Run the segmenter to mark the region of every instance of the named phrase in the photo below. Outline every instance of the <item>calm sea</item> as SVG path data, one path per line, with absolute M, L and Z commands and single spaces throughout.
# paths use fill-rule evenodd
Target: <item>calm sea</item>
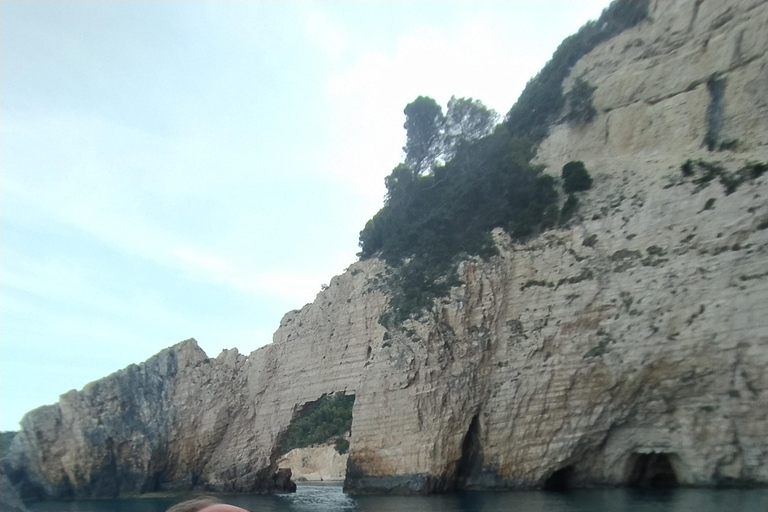
M 625 511 L 644 512 L 768 512 L 768 490 L 716 490 L 682 489 L 647 492 L 620 489 L 612 490 L 577 490 L 559 493 L 537 491 L 501 492 L 470 492 L 454 494 L 423 496 L 350 496 L 343 494 L 340 485 L 322 485 L 302 484 L 295 494 L 266 496 L 246 495 L 226 496 L 226 501 L 254 512 L 335 512 L 339 511 L 382 512 L 617 512 Z M 169 498 L 142 498 L 118 500 L 100 500 L 32 503 L 27 506 L 32 512 L 163 512 L 178 500 Z

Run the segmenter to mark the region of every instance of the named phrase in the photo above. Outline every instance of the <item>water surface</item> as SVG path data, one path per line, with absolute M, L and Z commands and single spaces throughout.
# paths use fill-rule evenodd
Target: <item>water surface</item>
M 768 490 L 717 490 L 681 489 L 647 492 L 625 489 L 599 490 L 576 490 L 560 493 L 538 491 L 476 492 L 423 496 L 348 496 L 343 493 L 340 485 L 301 484 L 295 494 L 277 495 L 235 495 L 222 497 L 225 501 L 254 512 L 341 512 L 345 511 L 368 512 L 623 512 L 768 512 Z M 33 512 L 164 512 L 171 505 L 177 502 L 179 498 L 138 498 L 115 500 L 60 501 L 29 503 L 28 508 Z

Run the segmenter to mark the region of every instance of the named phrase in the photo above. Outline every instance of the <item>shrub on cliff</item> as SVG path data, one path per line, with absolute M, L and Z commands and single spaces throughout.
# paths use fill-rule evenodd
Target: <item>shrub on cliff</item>
M 406 164 L 398 165 L 385 180 L 388 192 L 384 206 L 366 225 L 360 235 L 361 259 L 379 254 L 394 270 L 387 283 L 391 297 L 388 311 L 381 319 L 384 326 L 393 326 L 428 307 L 436 297 L 444 296 L 459 281 L 455 270 L 459 261 L 470 255 L 488 257 L 496 252 L 489 232 L 499 226 L 516 238 L 536 233 L 545 224 L 547 208 L 556 202 L 557 194 L 552 177 L 542 174 L 542 169 L 529 163 L 534 153 L 529 140 L 510 137 L 504 126 L 498 126 L 491 135 L 458 144 L 452 158 L 442 166 L 435 166 L 431 173 L 416 173 Z
M 469 256 L 489 257 L 495 250 L 490 234 L 493 228 L 501 227 L 514 237 L 521 238 L 553 226 L 564 217 L 557 205 L 557 194 L 552 177 L 541 174 L 541 168 L 530 163 L 538 143 L 546 136 L 549 124 L 560 118 L 566 100 L 561 84 L 576 62 L 598 44 L 647 18 L 649 0 L 614 0 L 597 21 L 586 23 L 576 34 L 565 39 L 539 74 L 530 81 L 502 124 L 490 132 L 495 116 L 480 103 L 470 99 L 451 100 L 447 117 L 432 98 L 421 96 L 406 107 L 406 158 L 385 180 L 387 194 L 384 206 L 366 225 L 360 234 L 360 259 L 380 255 L 393 269 L 386 282 L 390 298 L 388 309 L 379 321 L 389 328 L 428 308 L 437 297 L 443 296 L 459 282 L 456 270 L 459 261 Z M 594 114 L 591 98 L 593 88 L 583 80 L 576 83 L 570 101 L 573 120 L 589 120 Z M 591 180 L 585 170 L 567 181 L 566 192 L 589 189 Z
M 636 25 L 647 17 L 649 0 L 615 0 L 602 13 L 597 21 L 591 21 L 581 27 L 577 33 L 565 39 L 556 50 L 549 61 L 536 76 L 529 81 L 518 100 L 508 113 L 505 122 L 512 136 L 526 136 L 535 142 L 539 142 L 545 138 L 548 132 L 549 125 L 559 118 L 566 102 L 562 90 L 562 83 L 577 61 L 601 43 Z
M 346 454 L 348 450 L 350 445 L 349 440 L 343 437 L 337 437 L 334 446 L 337 452 L 342 455 Z
M 582 161 L 571 161 L 564 165 L 562 170 L 563 188 L 566 193 L 571 193 L 590 189 L 592 185 L 592 179 Z
M 593 94 L 596 88 L 581 78 L 580 77 L 575 80 L 573 87 L 565 96 L 566 103 L 568 106 L 568 111 L 564 118 L 568 122 L 578 124 L 583 124 L 591 122 L 597 114 L 593 104 Z

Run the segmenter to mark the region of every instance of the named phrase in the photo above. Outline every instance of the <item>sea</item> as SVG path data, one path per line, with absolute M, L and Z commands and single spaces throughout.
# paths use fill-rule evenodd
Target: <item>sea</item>
M 591 490 L 573 490 L 561 492 L 533 491 L 488 492 L 478 491 L 447 494 L 407 496 L 375 495 L 351 496 L 343 493 L 341 484 L 304 484 L 298 486 L 297 493 L 277 495 L 236 495 L 218 496 L 225 502 L 256 512 L 341 512 L 345 511 L 370 512 L 615 512 L 768 512 L 768 489 L 676 489 L 643 491 L 631 489 Z M 26 504 L 32 512 L 163 512 L 183 498 L 166 496 L 111 500 L 83 500 L 35 502 Z

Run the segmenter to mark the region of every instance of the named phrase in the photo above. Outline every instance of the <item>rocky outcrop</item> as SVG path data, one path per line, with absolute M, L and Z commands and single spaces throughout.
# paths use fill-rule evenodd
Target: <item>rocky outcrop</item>
M 28 413 L 22 421 L 22 431 L 14 439 L 9 455 L 3 462 L 4 469 L 24 497 L 94 497 L 202 487 L 219 491 L 271 492 L 284 489 L 285 473 L 277 474 L 274 455 L 260 451 L 257 457 L 244 446 L 250 440 L 241 437 L 235 440 L 238 417 L 248 413 L 245 397 L 239 390 L 245 358 L 235 351 L 225 351 L 217 359 L 208 359 L 194 340 L 189 340 L 161 352 L 141 365 L 133 365 L 110 376 L 90 384 L 81 391 L 71 391 L 63 395 L 57 404 L 40 408 Z M 224 463 L 219 463 L 213 472 L 206 471 L 206 466 L 223 455 L 217 451 L 229 442 L 235 444 Z
M 260 348 L 247 357 L 235 350 L 223 351 L 217 358 L 208 358 L 193 339 L 179 343 L 139 365 L 134 365 L 86 386 L 82 391 L 69 391 L 56 404 L 31 411 L 24 419 L 3 466 L 23 497 L 97 497 L 196 488 L 222 492 L 269 492 L 282 490 L 275 481 L 281 436 L 306 404 L 332 392 L 356 393 L 375 338 L 381 340 L 385 329 L 376 323 L 387 301 L 382 293 L 368 291 L 367 278 L 384 268 L 381 262 L 370 261 L 353 264 L 345 275 L 334 278 L 313 304 L 285 315 L 271 345 Z
M 670 483 L 706 486 L 768 484 L 768 212 L 768 175 L 750 177 L 733 190 L 703 176 L 716 165 L 732 173 L 752 160 L 766 161 L 768 146 L 768 1 L 665 0 L 652 3 L 649 19 L 594 49 L 578 63 L 565 84 L 566 89 L 578 75 L 595 86 L 596 118 L 586 125 L 557 124 L 539 148 L 538 159 L 554 175 L 570 159 L 584 160 L 594 179 L 594 189 L 580 195 L 579 221 L 521 244 L 496 231 L 499 256 L 462 263 L 460 271 L 463 282 L 422 317 L 388 333 L 377 321 L 388 302 L 381 283 L 387 268 L 376 259 L 355 263 L 305 308 L 285 314 L 272 343 L 245 357 L 233 349 L 209 360 L 193 340 L 176 345 L 139 366 L 132 366 L 27 415 L 3 467 L 25 496 L 100 496 L 189 487 L 248 492 L 273 490 L 281 436 L 306 405 L 329 393 L 355 394 L 345 488 L 352 492 L 422 492 L 469 488 L 512 488 Z M 688 177 L 679 168 L 688 159 L 705 161 Z M 718 152 L 702 146 L 714 135 Z
M 284 455 L 277 461 L 278 467 L 291 469 L 293 477 L 296 481 L 343 481 L 346 473 L 348 454 L 340 454 L 333 445 L 319 445 L 302 448 L 296 448 Z

